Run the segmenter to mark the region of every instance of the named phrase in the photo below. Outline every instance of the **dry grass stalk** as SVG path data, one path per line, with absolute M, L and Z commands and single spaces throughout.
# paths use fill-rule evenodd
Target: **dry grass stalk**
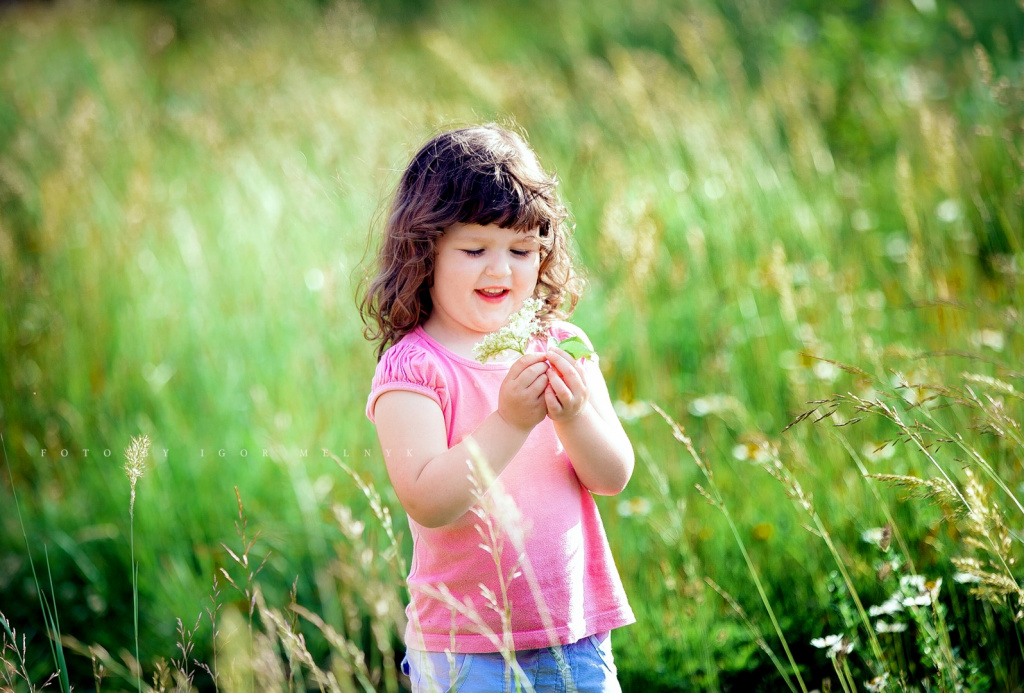
M 940 504 L 949 519 L 953 519 L 967 515 L 971 511 L 961 503 L 959 492 L 953 484 L 944 478 L 936 478 L 924 479 L 916 476 L 888 474 L 868 474 L 866 478 L 877 480 L 908 491 L 908 497 L 935 501 Z
M 967 514 L 964 523 L 965 543 L 990 557 L 986 562 L 970 557 L 958 557 L 952 559 L 960 573 L 975 583 L 970 590 L 972 594 L 999 606 L 1006 605 L 1006 598 L 1012 598 L 1015 604 L 1013 616 L 1015 621 L 1024 618 L 1024 591 L 1011 570 L 1016 558 L 1012 555 L 1013 536 L 1007 526 L 1005 514 L 969 467 L 963 471 L 967 479 L 964 491 L 972 503 L 972 511 Z
M 658 413 L 669 426 L 675 439 L 683 445 L 705 478 L 708 488 L 696 485 L 699 492 L 715 507 L 722 512 L 744 560 L 745 564 L 782 647 L 786 654 L 790 669 L 802 692 L 807 693 L 807 689 L 760 578 L 757 570 L 728 508 L 716 483 L 711 469 L 698 454 L 690 438 L 679 424 L 655 403 L 651 403 L 652 409 Z M 792 692 L 796 690 L 790 678 L 790 671 L 779 668 L 779 672 Z
M 308 670 L 312 676 L 321 693 L 328 691 L 340 693 L 341 690 L 333 676 L 320 669 L 307 649 L 304 636 L 277 610 L 267 606 L 262 594 L 257 592 L 257 608 L 263 623 L 268 624 L 273 629 L 267 634 L 273 636 L 274 643 L 280 643 L 288 663 L 287 675 L 282 672 L 281 678 L 287 681 L 290 690 L 296 677 L 301 677 L 301 672 L 294 667 L 296 663 Z
M 805 492 L 799 481 L 782 462 L 775 446 L 767 446 L 770 456 L 761 463 L 762 468 L 783 485 L 788 497 L 796 502 L 808 515 L 813 523 L 812 532 L 822 539 L 833 558 L 847 590 L 854 603 L 858 615 L 867 635 L 872 652 L 880 667 L 886 667 L 885 658 L 869 618 L 844 561 L 833 541 L 827 527 L 814 506 L 812 496 Z
M 2 612 L 0 612 L 0 668 L 0 680 L 4 685 L 2 691 L 15 691 L 19 680 L 23 680 L 29 691 L 33 692 L 47 687 L 59 676 L 59 672 L 52 673 L 44 683 L 37 688 L 27 668 L 27 644 L 25 635 L 22 634 L 20 648 L 18 644 L 17 632 L 10 624 Z
M 355 691 L 353 686 L 342 686 L 343 682 L 355 678 L 365 690 L 375 690 L 371 674 L 367 665 L 365 654 L 361 648 L 355 643 L 341 634 L 334 628 L 328 624 L 317 614 L 297 604 L 292 604 L 289 608 L 301 617 L 316 627 L 323 635 L 338 657 L 334 661 L 334 665 L 340 669 L 340 676 L 330 673 L 344 690 Z
M 712 588 L 730 607 L 741 619 L 756 643 L 769 658 L 778 670 L 782 670 L 784 666 L 775 653 L 764 638 L 761 632 L 749 617 L 741 606 L 730 593 L 725 590 L 712 579 L 710 577 L 704 576 L 704 582 Z

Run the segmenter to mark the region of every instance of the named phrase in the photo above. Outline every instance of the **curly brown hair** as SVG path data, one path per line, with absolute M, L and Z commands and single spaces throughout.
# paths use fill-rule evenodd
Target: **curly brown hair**
M 568 212 L 556 193 L 557 179 L 543 170 L 535 154 L 520 135 L 494 123 L 442 132 L 422 147 L 405 169 L 392 201 L 371 275 L 360 287 L 358 303 L 367 340 L 378 342 L 377 357 L 427 319 L 433 308 L 429 290 L 432 285 L 437 240 L 454 224 L 496 225 L 518 231 L 538 230 L 541 244 L 539 274 L 534 296 L 544 303 L 538 315 L 543 324 L 570 315 L 579 299 L 583 281 L 574 270 L 569 245 L 571 229 Z

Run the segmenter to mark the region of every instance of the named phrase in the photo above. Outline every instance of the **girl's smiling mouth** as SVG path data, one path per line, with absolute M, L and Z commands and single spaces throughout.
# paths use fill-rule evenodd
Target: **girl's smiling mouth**
M 510 292 L 510 290 L 506 288 L 488 288 L 475 290 L 475 293 L 483 299 L 489 302 L 501 302 Z

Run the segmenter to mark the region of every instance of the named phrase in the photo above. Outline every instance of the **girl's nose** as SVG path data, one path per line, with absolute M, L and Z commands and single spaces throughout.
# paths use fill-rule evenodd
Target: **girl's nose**
M 510 266 L 507 260 L 502 256 L 497 257 L 487 265 L 486 272 L 489 277 L 502 278 L 508 276 L 511 272 Z

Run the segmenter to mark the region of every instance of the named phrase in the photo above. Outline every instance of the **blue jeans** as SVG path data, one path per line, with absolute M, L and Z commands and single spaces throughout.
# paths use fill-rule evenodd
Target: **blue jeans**
M 611 649 L 610 634 L 605 633 L 587 637 L 575 643 L 558 647 L 519 651 L 515 652 L 516 667 L 508 666 L 500 653 L 453 654 L 408 650 L 402 664 L 403 672 L 410 676 L 413 693 L 496 693 L 534 690 L 538 693 L 621 693 Z

